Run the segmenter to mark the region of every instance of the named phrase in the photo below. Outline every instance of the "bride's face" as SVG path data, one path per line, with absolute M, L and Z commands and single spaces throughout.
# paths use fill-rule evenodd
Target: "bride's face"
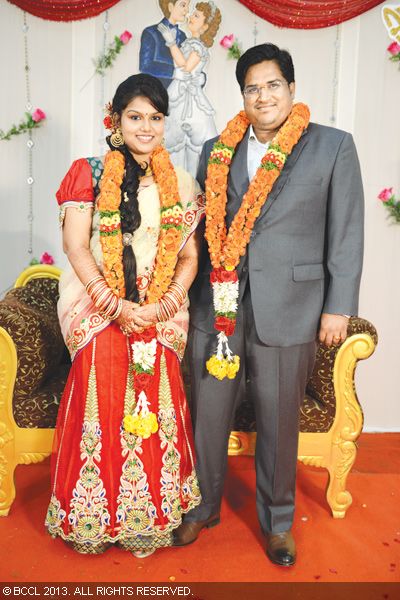
M 193 37 L 198 37 L 204 33 L 208 29 L 208 25 L 206 22 L 206 18 L 203 12 L 196 9 L 189 18 L 188 25 L 189 30 Z
M 125 143 L 136 159 L 140 162 L 147 159 L 156 146 L 161 143 L 164 133 L 164 122 L 165 118 L 163 114 L 157 111 L 147 98 L 139 96 L 133 99 L 127 106 L 122 113 L 120 121 L 120 125 Z

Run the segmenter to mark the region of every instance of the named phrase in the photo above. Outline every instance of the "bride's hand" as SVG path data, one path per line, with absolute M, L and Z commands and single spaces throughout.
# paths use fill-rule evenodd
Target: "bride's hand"
M 137 322 L 142 324 L 143 327 L 148 327 L 154 325 L 158 321 L 156 309 L 156 303 L 151 303 L 139 307 L 134 310 L 134 317 Z
M 143 331 L 144 327 L 150 326 L 147 322 L 143 321 L 143 319 L 135 317 L 135 312 L 140 306 L 139 304 L 129 301 L 123 299 L 122 305 L 122 309 L 120 314 L 116 321 L 120 328 L 123 333 L 128 336 L 134 332 L 139 333 Z
M 122 332 L 126 335 L 130 335 L 132 332 L 132 322 L 131 318 L 133 313 L 133 309 L 137 307 L 138 305 L 132 302 L 122 299 L 122 309 L 120 314 L 115 321 L 119 326 Z
M 168 28 L 165 24 L 161 23 L 159 23 L 157 27 L 168 47 L 172 46 L 176 44 L 176 33 L 177 35 L 176 29 L 172 29 Z

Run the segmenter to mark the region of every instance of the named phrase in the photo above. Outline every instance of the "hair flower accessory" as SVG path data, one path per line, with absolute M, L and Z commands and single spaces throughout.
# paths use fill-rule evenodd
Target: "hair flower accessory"
M 112 108 L 112 104 L 113 103 L 109 102 L 105 105 L 104 110 L 105 116 L 103 120 L 104 127 L 109 130 L 112 131 L 114 128 L 113 113 Z
M 382 201 L 383 204 L 388 211 L 388 218 L 393 219 L 396 223 L 400 223 L 400 200 L 397 200 L 393 192 L 393 187 L 389 188 L 385 188 L 377 195 L 378 199 Z
M 13 124 L 10 129 L 6 132 L 0 129 L 0 140 L 10 140 L 12 136 L 21 134 L 38 127 L 42 121 L 46 119 L 46 114 L 40 108 L 36 108 L 32 114 L 27 112 L 25 114 L 25 118 L 20 121 L 19 125 Z
M 229 34 L 231 35 L 226 35 L 220 40 L 220 44 L 223 48 L 227 50 L 228 58 L 238 60 L 242 53 L 242 49 L 239 40 L 235 38 L 234 34 Z
M 103 120 L 104 125 L 106 129 L 111 130 L 112 130 L 113 126 L 113 122 L 112 118 L 108 115 L 106 115 Z

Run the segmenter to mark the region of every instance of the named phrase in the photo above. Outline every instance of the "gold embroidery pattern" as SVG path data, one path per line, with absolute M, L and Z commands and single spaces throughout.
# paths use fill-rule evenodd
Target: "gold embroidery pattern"
M 101 462 L 101 438 L 102 434 L 99 421 L 98 403 L 96 379 L 96 369 L 94 364 L 96 339 L 93 343 L 92 363 L 89 375 L 89 380 L 84 417 L 82 437 L 80 442 L 81 456 L 85 461 L 80 470 L 79 478 L 73 491 L 73 496 L 70 503 L 71 510 L 68 516 L 72 531 L 68 538 L 79 544 L 83 543 L 88 546 L 95 546 L 102 542 L 110 522 L 110 517 L 107 507 L 108 503 L 104 486 L 100 476 L 100 469 L 97 463 Z
M 45 524 L 48 529 L 51 536 L 56 537 L 56 530 L 60 528 L 66 516 L 66 512 L 61 508 L 61 504 L 54 494 L 52 494 L 49 505 L 47 511 L 46 517 Z
M 59 225 L 62 229 L 64 222 L 66 213 L 66 209 L 70 207 L 75 209 L 82 213 L 86 212 L 94 207 L 94 203 L 89 201 L 82 201 L 78 202 L 74 200 L 65 202 L 60 206 L 59 213 Z
M 181 334 L 172 326 L 170 326 L 169 322 L 160 322 L 156 324 L 157 336 L 158 341 L 164 346 L 174 351 L 180 361 L 184 358 L 183 357 L 186 345 L 186 338 Z
M 195 470 L 193 468 L 191 475 L 184 481 L 182 486 L 183 496 L 185 500 L 188 504 L 187 508 L 185 512 L 188 512 L 200 504 L 201 500 L 201 496 L 199 484 Z
M 95 312 L 82 320 L 78 328 L 74 329 L 71 334 L 66 337 L 66 344 L 72 360 L 73 361 L 78 351 L 85 347 L 90 342 L 94 335 L 102 331 L 111 323 L 99 314 Z
M 189 201 L 183 215 L 182 230 L 182 240 L 181 249 L 187 240 L 196 228 L 198 224 L 205 215 L 205 193 L 198 193 L 195 201 Z
M 116 524 L 114 536 L 109 527 L 110 519 L 104 485 L 100 478 L 100 469 L 96 463 L 100 462 L 101 440 L 93 349 L 81 445 L 81 455 L 85 460 L 70 504 L 72 509 L 68 518 L 73 532 L 66 535 L 61 527 L 66 515 L 53 491 L 46 519 L 46 524 L 52 537 L 58 535 L 73 546 L 78 552 L 94 554 L 101 553 L 111 544 L 117 543 L 126 550 L 155 549 L 172 544 L 172 530 L 181 523 L 182 515 L 198 505 L 201 499 L 198 483 L 194 470 L 184 482 L 180 478 L 180 455 L 175 447 L 178 431 L 164 352 L 161 357 L 159 392 L 159 431 L 161 447 L 164 451 L 161 472 L 161 505 L 163 516 L 168 518 L 168 522 L 161 525 L 154 524 L 158 517 L 149 489 L 149 485 L 140 456 L 143 452 L 141 438 L 125 431 L 121 425 L 121 438 L 122 456 L 126 458 L 122 468 L 119 493 L 116 504 Z M 129 343 L 127 339 L 129 362 L 124 402 L 124 415 L 132 412 L 136 404 L 133 375 L 133 367 Z M 188 445 L 187 433 L 185 439 Z
M 161 492 L 162 501 L 161 506 L 164 516 L 168 517 L 170 523 L 176 526 L 180 523 L 182 516 L 181 509 L 179 473 L 180 463 L 181 457 L 175 446 L 178 440 L 177 435 L 178 431 L 176 421 L 176 416 L 172 400 L 171 390 L 168 376 L 165 356 L 163 348 L 160 363 L 159 402 L 159 421 L 160 423 L 159 434 L 161 441 L 161 447 L 164 451 L 162 458 L 163 467 L 161 469 Z
M 56 537 L 57 533 L 63 536 L 64 534 L 61 527 L 66 517 L 66 511 L 61 508 L 61 504 L 56 497 L 55 491 L 58 475 L 60 453 L 57 458 L 55 472 L 53 489 L 45 520 L 45 525 L 48 529 L 51 536 Z M 75 386 L 75 379 L 73 379 L 67 405 L 67 408 L 65 414 L 63 431 L 60 444 L 60 449 L 61 449 L 63 442 L 65 427 L 69 414 L 71 402 Z

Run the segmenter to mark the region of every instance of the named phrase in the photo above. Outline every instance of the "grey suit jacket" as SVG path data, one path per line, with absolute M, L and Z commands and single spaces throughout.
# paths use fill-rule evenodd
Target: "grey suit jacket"
M 240 281 L 240 300 L 249 279 L 256 329 L 263 343 L 273 346 L 289 346 L 312 341 L 317 333 L 321 312 L 357 315 L 363 250 L 363 191 L 359 163 L 352 136 L 341 130 L 310 123 L 289 157 L 280 176 L 275 183 L 254 227 L 246 255 L 241 261 L 238 270 Z M 207 243 L 204 239 L 200 258 L 199 271 L 190 293 L 192 325 L 208 333 L 215 333 L 212 295 L 209 274 L 212 269 L 208 255 Z M 247 160 L 248 132 L 238 147 L 231 166 L 228 185 L 227 223 L 228 227 L 248 188 Z M 207 163 L 215 138 L 205 143 L 200 159 L 197 179 L 204 190 Z

